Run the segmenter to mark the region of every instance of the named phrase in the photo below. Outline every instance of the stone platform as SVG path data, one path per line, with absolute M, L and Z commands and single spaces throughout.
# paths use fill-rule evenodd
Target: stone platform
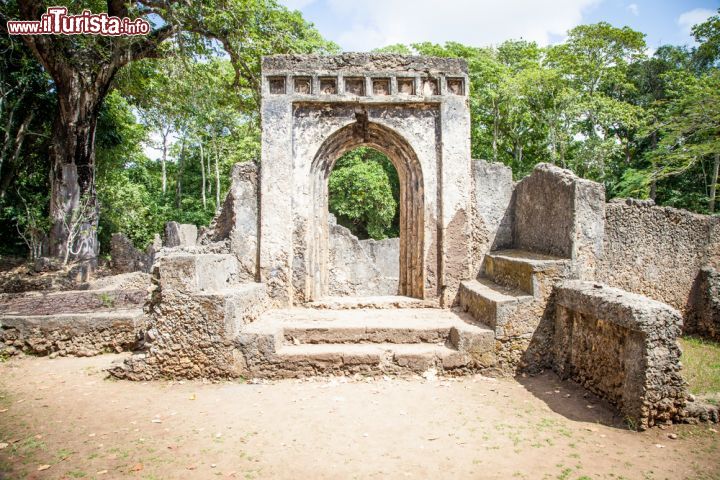
M 258 321 L 246 326 L 237 340 L 239 348 L 244 352 L 248 374 L 252 377 L 266 378 L 281 377 L 300 377 L 328 374 L 350 374 L 359 373 L 367 375 L 421 373 L 431 369 L 448 374 L 480 370 L 491 362 L 494 339 L 493 331 L 474 322 L 469 315 L 437 308 L 398 308 L 391 305 L 405 303 L 402 297 L 376 297 L 371 299 L 355 298 L 342 301 L 317 302 L 324 308 L 296 308 L 267 311 Z

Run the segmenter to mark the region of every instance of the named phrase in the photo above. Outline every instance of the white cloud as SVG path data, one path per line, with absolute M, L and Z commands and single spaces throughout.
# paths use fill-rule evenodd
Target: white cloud
M 414 0 L 367 0 L 361 1 L 339 0 L 324 0 L 324 6 L 335 22 L 348 27 L 329 37 L 348 51 L 365 51 L 391 44 L 427 41 L 442 43 L 446 41 L 456 41 L 473 45 L 496 44 L 510 38 L 531 40 L 543 45 L 550 43 L 551 39 L 564 38 L 567 30 L 581 23 L 583 12 L 590 7 L 598 4 L 603 0 L 551 0 L 540 2 L 536 0 Z M 284 0 L 285 4 L 301 2 L 305 0 Z
M 300 10 L 314 3 L 317 0 L 282 0 L 279 2 L 288 8 L 288 9 L 293 10 Z
M 715 13 L 713 10 L 700 8 L 697 8 L 683 13 L 677 18 L 677 23 L 681 28 L 684 35 L 690 36 L 692 27 L 697 24 L 702 23 Z
M 628 5 L 627 4 L 626 10 L 632 14 L 632 15 L 637 16 L 639 15 L 639 7 L 636 3 L 632 3 Z

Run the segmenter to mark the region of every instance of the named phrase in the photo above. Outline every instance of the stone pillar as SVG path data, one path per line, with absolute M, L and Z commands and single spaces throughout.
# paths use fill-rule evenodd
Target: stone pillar
M 440 133 L 442 138 L 439 176 L 440 204 L 442 219 L 442 251 L 440 283 L 441 301 L 442 306 L 450 306 L 455 303 L 461 281 L 470 278 L 471 274 L 472 221 L 471 204 L 472 176 L 470 157 L 470 114 L 467 105 L 467 96 L 447 96 L 441 107 Z
M 291 283 L 293 251 L 292 239 L 293 233 L 293 177 L 291 129 L 293 124 L 292 113 L 292 104 L 283 99 L 278 100 L 271 95 L 264 94 L 262 102 L 262 147 L 260 211 L 260 281 L 267 285 L 270 297 L 279 305 L 290 305 L 292 298 L 292 287 Z

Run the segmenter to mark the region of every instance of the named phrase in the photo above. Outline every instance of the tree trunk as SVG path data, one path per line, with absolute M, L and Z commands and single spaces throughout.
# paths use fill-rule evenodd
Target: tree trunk
M 720 172 L 720 153 L 715 153 L 714 157 L 713 170 L 711 176 L 711 180 L 709 198 L 709 212 L 714 214 L 715 210 L 716 196 L 718 180 L 718 176 Z
M 50 178 L 51 189 L 50 196 L 50 218 L 51 224 L 49 250 L 52 256 L 63 256 L 68 249 L 73 251 L 72 259 L 85 259 L 96 258 L 98 251 L 97 233 L 98 215 L 95 186 L 95 135 L 99 109 L 107 89 L 100 91 L 94 90 L 80 80 L 80 74 L 71 74 L 58 83 L 58 94 L 59 108 L 53 124 L 51 146 L 49 151 L 51 167 Z M 73 244 L 68 248 L 67 241 L 70 234 L 68 226 L 72 217 L 76 214 L 83 198 L 89 203 L 85 217 L 78 227 L 81 232 L 74 236 Z
M 162 149 L 162 158 L 161 162 L 162 178 L 162 194 L 165 195 L 167 188 L 167 174 L 166 169 L 168 144 L 169 129 L 167 130 L 161 130 L 162 138 L 163 142 Z
M 34 118 L 35 111 L 30 109 L 26 114 L 24 119 L 18 128 L 13 141 L 14 146 L 12 155 L 2 164 L 0 164 L 0 199 L 4 198 L 7 190 L 15 177 L 19 163 L 19 159 L 29 126 Z
M 210 177 L 211 166 L 212 162 L 212 156 L 211 151 L 207 156 L 207 166 L 206 170 L 208 173 L 208 194 L 212 195 L 213 191 L 213 186 L 212 182 L 209 177 Z M 213 144 L 214 146 L 214 142 L 213 140 Z
M 183 138 L 181 142 L 181 149 L 180 154 L 178 160 L 178 166 L 176 182 L 176 192 L 175 205 L 178 210 L 181 209 L 182 185 L 182 179 L 184 167 L 185 143 L 185 134 L 183 131 Z
M 219 162 L 219 150 L 216 146 L 215 167 L 216 189 L 215 193 L 216 197 L 216 209 L 220 208 L 220 185 Z
M 649 198 L 655 202 L 657 194 L 657 186 L 656 171 L 654 161 L 653 163 L 653 170 L 651 182 L 649 192 Z M 653 131 L 651 137 L 651 143 L 650 150 L 653 151 L 657 146 L 657 131 Z
M 199 143 L 200 155 L 201 177 L 202 184 L 201 191 L 203 208 L 206 209 L 207 205 L 206 196 L 206 179 L 204 159 L 204 155 L 202 141 L 201 139 Z
M 497 106 L 494 106 L 493 111 L 493 135 L 492 139 L 493 161 L 497 163 L 498 157 L 498 136 L 499 124 L 498 126 L 499 120 L 499 114 Z

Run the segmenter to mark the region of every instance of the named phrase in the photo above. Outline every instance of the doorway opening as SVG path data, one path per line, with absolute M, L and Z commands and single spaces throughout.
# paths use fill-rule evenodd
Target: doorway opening
M 359 114 L 358 121 L 340 129 L 328 137 L 318 151 L 312 163 L 312 191 L 314 219 L 308 232 L 309 247 L 306 262 L 309 275 L 304 298 L 317 299 L 330 295 L 335 287 L 330 285 L 334 273 L 343 273 L 338 269 L 331 271 L 338 263 L 358 263 L 351 258 L 342 258 L 331 263 L 331 248 L 336 251 L 340 241 L 334 236 L 331 245 L 331 230 L 343 228 L 343 223 L 358 234 L 358 241 L 374 242 L 373 237 L 388 236 L 393 233 L 393 225 L 397 230 L 397 288 L 392 290 L 397 294 L 424 299 L 424 238 L 424 192 L 421 166 L 415 153 L 406 140 L 392 129 L 369 121 Z M 396 196 L 392 194 L 393 169 L 397 179 Z M 334 225 L 330 214 L 333 211 L 338 214 Z M 392 210 L 390 196 L 396 203 L 396 209 Z M 354 197 L 361 202 L 350 202 L 348 196 Z M 362 183 L 374 178 L 375 183 Z M 349 290 L 348 295 L 359 295 Z M 334 294 L 343 292 L 335 288 Z M 376 202 L 378 198 L 388 200 Z
M 371 147 L 361 146 L 342 154 L 335 163 L 328 179 L 329 236 L 328 243 L 328 293 L 332 296 L 373 296 L 398 294 L 400 242 L 400 184 L 398 172 L 390 159 L 383 153 Z

